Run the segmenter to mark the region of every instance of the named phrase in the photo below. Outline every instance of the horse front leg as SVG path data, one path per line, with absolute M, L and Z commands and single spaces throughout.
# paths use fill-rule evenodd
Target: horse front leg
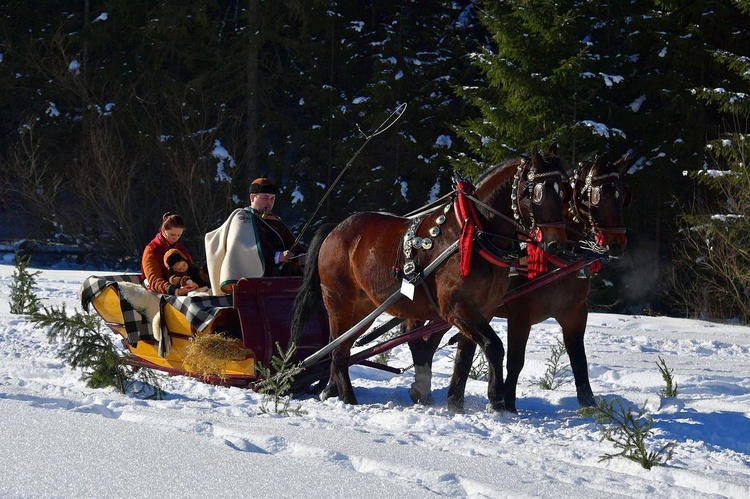
M 408 345 L 411 351 L 414 365 L 414 376 L 415 380 L 409 390 L 409 394 L 414 404 L 434 405 L 434 399 L 431 392 L 432 370 L 433 357 L 444 334 L 434 334 L 426 338 L 422 337 L 408 342 Z M 402 334 L 422 325 L 422 323 L 417 321 L 408 320 L 401 324 L 401 330 Z
M 496 412 L 505 412 L 503 370 L 504 347 L 501 340 L 489 324 L 483 317 L 476 315 L 472 321 L 461 318 L 456 319 L 454 323 L 463 334 L 467 336 L 482 348 L 488 365 L 488 398 L 490 407 Z M 460 368 L 464 370 L 467 379 L 471 364 L 469 359 L 462 358 Z M 461 389 L 462 394 L 465 387 L 466 379 L 455 381 L 457 389 Z M 450 382 L 453 386 L 454 379 Z M 453 395 L 457 397 L 457 393 Z
M 502 342 L 491 327 L 487 323 L 489 341 L 484 344 L 484 353 L 488 363 L 488 398 L 491 409 L 497 412 L 504 412 L 506 409 L 504 398 L 504 390 L 503 361 L 505 353 Z
M 508 330 L 507 337 L 508 344 L 507 349 L 507 376 L 504 389 L 505 407 L 510 412 L 517 413 L 516 404 L 516 395 L 518 380 L 525 363 L 525 353 L 531 327 L 531 323 L 527 313 L 520 317 L 510 313 L 507 322 L 507 326 Z
M 577 397 L 580 407 L 594 407 L 596 403 L 590 384 L 589 377 L 587 359 L 585 349 L 584 339 L 588 313 L 585 305 L 577 309 L 577 313 L 573 314 L 562 321 L 558 319 L 562 327 L 564 343 L 569 359 L 575 382 Z

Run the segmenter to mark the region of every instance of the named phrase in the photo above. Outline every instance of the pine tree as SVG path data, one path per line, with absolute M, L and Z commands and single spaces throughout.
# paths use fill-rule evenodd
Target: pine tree
M 10 313 L 15 314 L 33 314 L 40 308 L 40 301 L 35 292 L 36 278 L 41 272 L 39 271 L 31 272 L 27 269 L 31 262 L 31 257 L 20 254 L 16 254 L 14 258 L 15 269 L 12 276 L 13 279 L 10 285 Z
M 718 137 L 708 142 L 706 150 L 711 162 L 706 169 L 690 172 L 690 176 L 700 186 L 694 203 L 687 205 L 682 217 L 682 230 L 675 246 L 676 259 L 673 286 L 677 299 L 688 314 L 709 319 L 739 319 L 744 323 L 750 323 L 750 306 L 747 301 L 750 294 L 750 253 L 747 249 L 750 244 L 750 172 L 748 168 L 750 149 L 747 143 L 750 114 L 750 64 L 746 47 L 736 47 L 734 51 L 717 49 L 711 52 L 717 62 L 736 74 L 737 78 L 725 81 L 722 88 L 700 87 L 694 90 L 700 99 L 717 108 L 725 118 L 725 125 Z M 736 3 L 745 14 L 750 14 L 750 1 Z
M 602 122 L 602 115 L 607 116 L 608 101 L 602 97 L 610 86 L 619 83 L 612 70 L 602 68 L 605 63 L 612 67 L 618 61 L 610 61 L 600 51 L 608 48 L 602 41 L 607 32 L 608 23 L 596 24 L 590 3 L 575 1 L 556 2 L 540 0 L 529 2 L 480 2 L 482 20 L 492 37 L 492 43 L 471 56 L 486 78 L 486 86 L 460 89 L 460 94 L 481 111 L 481 116 L 463 123 L 460 132 L 479 161 L 475 168 L 483 169 L 502 160 L 528 152 L 532 146 L 557 141 L 561 146 L 560 152 L 568 166 L 605 143 L 620 140 L 622 132 Z M 464 167 L 471 169 L 471 163 L 463 163 Z

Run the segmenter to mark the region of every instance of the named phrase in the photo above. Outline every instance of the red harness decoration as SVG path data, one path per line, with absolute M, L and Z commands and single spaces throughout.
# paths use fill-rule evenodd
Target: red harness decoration
M 460 180 L 456 187 L 458 194 L 456 202 L 456 214 L 461 230 L 459 242 L 459 251 L 461 260 L 460 265 L 460 276 L 468 276 L 469 272 L 475 232 L 476 227 L 481 230 L 481 223 L 477 217 L 474 204 L 466 197 L 473 194 L 474 190 L 474 186 L 467 180 Z
M 470 271 L 471 256 L 473 251 L 473 246 L 476 230 L 482 230 L 482 225 L 480 220 L 477 215 L 475 204 L 467 197 L 473 194 L 474 190 L 474 186 L 467 180 L 462 180 L 457 183 L 457 188 L 458 195 L 455 204 L 455 211 L 457 219 L 461 228 L 461 232 L 459 240 L 459 252 L 461 260 L 460 265 L 460 277 L 468 276 Z M 478 252 L 485 260 L 497 266 L 508 267 L 509 263 L 498 258 L 481 247 Z
M 538 276 L 547 272 L 548 268 L 548 261 L 547 254 L 540 248 L 537 245 L 529 243 L 526 248 L 527 252 L 527 275 L 528 279 L 533 279 Z
M 465 223 L 460 234 L 459 247 L 459 252 L 461 260 L 460 263 L 460 276 L 464 277 L 469 275 L 471 256 L 473 249 L 473 244 L 475 229 L 474 225 L 469 223 Z

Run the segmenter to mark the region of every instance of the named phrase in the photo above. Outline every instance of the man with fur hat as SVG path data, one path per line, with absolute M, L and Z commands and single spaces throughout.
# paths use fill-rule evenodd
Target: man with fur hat
M 295 255 L 289 248 L 294 244 L 295 238 L 280 218 L 272 213 L 273 208 L 279 189 L 271 180 L 261 177 L 252 182 L 249 189 L 250 209 L 257 219 L 260 236 L 260 242 L 267 271 L 280 264 L 290 262 Z M 264 276 L 271 275 L 264 272 Z
M 243 277 L 263 277 L 289 275 L 301 275 L 302 258 L 296 259 L 291 247 L 296 239 L 280 218 L 272 212 L 279 189 L 277 185 L 265 177 L 254 179 L 249 188 L 250 206 L 235 210 L 220 228 L 207 234 L 205 238 L 209 275 L 214 294 L 230 293 L 238 280 Z

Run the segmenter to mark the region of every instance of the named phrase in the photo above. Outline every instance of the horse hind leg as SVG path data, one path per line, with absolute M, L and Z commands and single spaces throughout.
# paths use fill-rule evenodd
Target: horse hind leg
M 320 400 L 324 401 L 330 398 L 337 397 L 343 402 L 347 404 L 354 405 L 358 404 L 353 388 L 349 374 L 349 355 L 344 355 L 336 351 L 343 347 L 340 347 L 333 352 L 328 383 L 319 396 Z
M 580 407 L 595 407 L 596 403 L 592 389 L 590 385 L 587 360 L 585 349 L 584 338 L 588 312 L 583 309 L 573 320 L 561 322 L 565 347 L 568 355 L 575 382 L 577 397 Z
M 352 346 L 357 337 L 351 337 L 333 349 L 331 354 L 330 375 L 328 384 L 319 397 L 324 400 L 337 395 L 342 402 L 354 405 L 358 404 L 351 382 L 349 374 L 349 366 Z M 361 319 L 360 315 L 356 313 L 356 304 L 350 297 L 355 291 L 339 285 L 334 292 L 331 287 L 322 286 L 323 301 L 329 314 L 329 325 L 331 341 L 348 332 L 351 327 Z
M 454 368 L 448 390 L 447 399 L 447 404 L 448 410 L 454 413 L 464 413 L 464 408 L 465 388 L 468 380 L 476 349 L 476 344 L 471 340 L 460 334 L 458 340 L 456 352 L 454 359 Z

